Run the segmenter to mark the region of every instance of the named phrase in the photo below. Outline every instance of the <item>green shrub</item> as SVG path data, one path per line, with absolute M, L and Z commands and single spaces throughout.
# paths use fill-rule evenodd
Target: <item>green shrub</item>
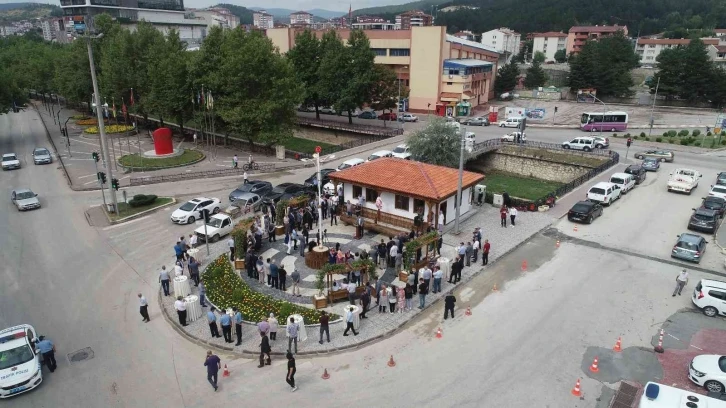
M 705 134 L 709 137 L 712 136 L 712 132 L 710 131 L 709 131 Z
M 632 137 L 631 136 L 631 134 L 629 133 L 627 133 L 623 136 L 626 138 Z
M 156 195 L 150 195 L 138 194 L 134 195 L 132 199 L 128 201 L 128 205 L 132 207 L 140 207 L 151 204 L 158 198 Z
M 721 141 L 721 145 L 726 145 L 726 139 L 725 139 Z
M 646 136 L 645 132 L 641 132 L 640 135 L 640 137 L 645 137 Z
M 654 140 L 657 142 L 662 142 L 663 140 L 663 138 L 662 137 L 658 137 Z
M 689 131 L 685 129 L 682 130 L 678 132 L 678 134 L 679 137 L 687 137 L 689 135 Z
M 721 136 L 726 136 L 726 131 L 722 131 L 721 134 Z
M 697 129 L 692 131 L 692 136 L 697 137 L 701 134 L 701 131 Z
M 635 136 L 631 139 L 636 140 L 640 139 L 639 138 L 638 136 Z
M 668 143 L 673 144 L 675 143 L 675 139 L 671 138 L 669 138 L 668 141 Z
M 701 146 L 701 142 L 699 141 L 695 141 L 693 145 L 697 147 L 700 147 Z
M 669 137 L 669 133 L 670 132 L 666 131 L 664 132 L 663 132 L 662 136 L 665 137 Z
M 645 137 L 645 141 L 650 141 L 650 138 L 649 137 Z
M 676 137 L 678 135 L 676 131 L 675 130 L 671 130 L 667 132 L 669 137 Z

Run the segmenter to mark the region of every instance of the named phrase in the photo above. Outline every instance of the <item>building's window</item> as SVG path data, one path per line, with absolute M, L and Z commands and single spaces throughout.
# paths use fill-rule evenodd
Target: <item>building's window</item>
M 409 197 L 400 195 L 395 195 L 395 208 L 400 210 L 409 211 Z
M 360 196 L 362 195 L 362 187 L 360 186 L 353 185 L 352 188 L 353 198 L 356 199 Z
M 655 48 L 655 45 L 654 44 L 650 44 L 649 47 L 650 48 Z
M 366 188 L 366 195 L 365 197 L 367 202 L 375 202 L 378 196 L 378 192 L 375 190 L 370 188 Z
M 372 50 L 375 54 L 377 56 L 387 56 L 387 49 L 383 48 L 372 48 Z
M 447 82 L 447 85 L 453 85 L 453 82 Z
M 414 212 L 420 214 L 425 213 L 425 204 L 424 200 L 416 199 L 414 199 Z
M 410 49 L 399 49 L 393 48 L 391 49 L 390 50 L 390 56 L 400 56 L 398 57 L 405 56 L 410 56 Z

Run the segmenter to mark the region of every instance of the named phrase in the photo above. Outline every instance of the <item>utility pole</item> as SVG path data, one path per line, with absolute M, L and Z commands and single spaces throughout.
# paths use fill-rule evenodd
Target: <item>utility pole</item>
M 102 152 L 105 162 L 109 164 L 107 167 L 108 175 L 108 180 L 113 180 L 112 166 L 110 164 L 110 158 L 106 141 L 105 125 L 103 115 L 99 90 L 97 80 L 95 65 L 93 57 L 93 52 L 90 35 L 86 37 L 93 89 L 96 107 L 96 113 Z M 119 216 L 118 204 L 116 194 L 114 189 L 109 189 L 115 213 Z
M 650 118 L 650 121 L 648 137 L 652 136 L 651 135 L 652 130 L 653 126 L 653 122 L 654 110 L 657 98 L 657 96 L 660 80 L 660 75 L 657 82 L 657 84 L 653 100 Z
M 458 181 L 457 188 L 457 195 L 455 198 L 456 207 L 455 212 L 455 235 L 460 234 L 460 225 L 459 221 L 460 217 L 460 210 L 462 203 L 462 197 L 463 171 L 465 149 L 465 145 L 466 127 L 462 126 L 461 137 L 461 141 L 459 167 Z

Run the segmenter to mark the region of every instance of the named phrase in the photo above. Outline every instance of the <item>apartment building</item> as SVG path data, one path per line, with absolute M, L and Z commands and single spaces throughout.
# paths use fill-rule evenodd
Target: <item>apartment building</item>
M 375 63 L 388 65 L 393 69 L 402 85 L 409 87 L 409 111 L 424 113 L 429 112 L 441 115 L 451 114 L 456 115 L 467 114 L 471 108 L 485 104 L 494 97 L 493 86 L 499 55 L 497 51 L 480 43 L 459 38 L 446 33 L 446 27 L 436 26 L 419 27 L 414 26 L 409 30 L 366 30 L 371 46 L 376 55 Z M 284 53 L 290 50 L 295 44 L 295 35 L 303 30 L 301 28 L 267 29 L 266 36 Z M 337 32 L 344 41 L 349 37 L 351 29 L 341 29 Z M 316 29 L 315 34 L 320 38 L 325 31 Z
M 264 10 L 260 10 L 253 13 L 253 26 L 259 29 L 272 29 L 274 26 L 274 19 L 272 15 L 268 13 Z
M 636 52 L 640 59 L 640 64 L 656 64 L 658 55 L 665 49 L 675 48 L 679 46 L 686 46 L 690 43 L 691 39 L 677 39 L 655 38 L 638 38 L 636 45 Z M 712 59 L 716 58 L 717 50 L 715 47 L 719 45 L 719 38 L 702 38 L 702 40 L 709 49 L 709 53 Z
M 584 45 L 589 40 L 596 40 L 601 37 L 606 36 L 613 35 L 619 31 L 622 31 L 627 37 L 628 31 L 627 26 L 620 26 L 616 24 L 612 26 L 574 26 L 569 29 L 567 41 L 567 54 L 578 54 Z
M 537 52 L 542 52 L 545 56 L 545 62 L 555 61 L 555 53 L 560 50 L 567 50 L 567 44 L 568 34 L 561 32 L 547 32 L 543 33 L 535 33 L 533 36 L 533 43 L 532 56 Z
M 490 47 L 507 56 L 507 61 L 511 56 L 519 54 L 521 39 L 521 34 L 514 31 L 506 27 L 502 27 L 497 29 L 492 30 L 482 33 L 481 42 L 484 46 Z
M 313 22 L 313 14 L 303 11 L 298 11 L 290 14 L 290 24 L 294 26 L 310 26 Z
M 395 20 L 395 24 L 402 30 L 409 30 L 413 27 L 433 26 L 433 17 L 419 10 L 413 10 L 411 11 L 405 12 L 396 16 Z
M 222 8 L 207 8 L 209 9 L 194 10 L 194 15 L 198 18 L 204 19 L 206 21 L 208 30 L 216 26 L 226 29 L 234 29 L 240 26 L 240 19 L 229 11 L 228 9 Z

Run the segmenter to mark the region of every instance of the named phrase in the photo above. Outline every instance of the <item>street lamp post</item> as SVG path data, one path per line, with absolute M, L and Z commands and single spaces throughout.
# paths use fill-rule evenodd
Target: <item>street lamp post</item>
M 652 130 L 653 126 L 653 122 L 654 110 L 657 98 L 657 96 L 660 80 L 660 76 L 659 76 L 656 87 L 654 96 L 653 101 L 650 118 L 649 126 L 649 130 L 648 137 L 650 137 Z
M 457 191 L 457 195 L 455 199 L 456 206 L 455 213 L 455 233 L 457 236 L 460 232 L 460 226 L 459 222 L 460 216 L 460 210 L 462 203 L 462 193 L 463 173 L 463 169 L 465 150 L 466 131 L 466 127 L 462 125 L 461 137 L 458 180 Z
M 321 186 L 322 182 L 321 175 L 320 156 L 321 150 L 322 150 L 320 146 L 316 146 L 314 155 L 317 173 L 317 179 L 318 201 L 317 205 L 318 225 L 318 231 L 317 235 L 318 239 L 318 247 L 321 248 L 323 247 L 323 240 L 321 228 L 322 228 L 322 188 Z

